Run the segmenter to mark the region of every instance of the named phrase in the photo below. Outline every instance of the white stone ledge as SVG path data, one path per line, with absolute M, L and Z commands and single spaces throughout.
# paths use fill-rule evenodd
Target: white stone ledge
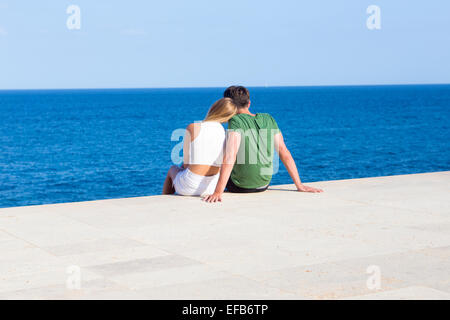
M 431 173 L 310 183 L 325 189 L 323 194 L 297 193 L 292 185 L 274 186 L 262 194 L 225 194 L 222 203 L 208 204 L 195 197 L 155 196 L 0 209 L 0 299 L 7 299 L 252 299 L 353 299 L 450 298 L 450 171 Z M 68 266 L 78 266 L 81 271 L 80 290 L 68 289 L 66 283 L 70 276 L 67 272 Z M 365 273 L 370 265 L 380 272 L 380 289 L 368 289 L 367 280 L 372 274 Z

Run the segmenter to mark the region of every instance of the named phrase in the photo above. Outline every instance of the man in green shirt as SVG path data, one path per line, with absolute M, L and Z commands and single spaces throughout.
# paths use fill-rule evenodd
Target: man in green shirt
M 218 183 L 214 193 L 203 199 L 208 202 L 220 201 L 226 187 L 228 192 L 245 193 L 266 191 L 272 178 L 274 148 L 278 151 L 279 157 L 287 169 L 298 191 L 305 192 L 321 192 L 323 190 L 302 185 L 295 162 L 285 144 L 281 133 L 275 120 L 270 114 L 264 113 L 253 114 L 249 111 L 250 103 L 249 91 L 243 86 L 231 86 L 225 90 L 224 97 L 231 98 L 238 108 L 237 113 L 228 123 L 228 135 L 226 149 Z

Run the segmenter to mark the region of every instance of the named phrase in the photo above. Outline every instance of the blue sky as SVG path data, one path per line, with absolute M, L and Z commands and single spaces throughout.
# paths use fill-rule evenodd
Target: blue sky
M 283 0 L 230 0 L 226 1 L 196 0 L 147 1 L 141 0 L 116 1 L 112 0 L 39 0 L 0 0 L 0 89 L 53 88 L 199 87 L 210 86 L 226 86 L 239 83 L 249 86 L 294 85 L 398 84 L 421 83 L 450 83 L 450 1 L 446 0 L 319 0 L 315 1 Z M 81 30 L 70 30 L 66 27 L 67 7 L 73 3 L 81 8 Z M 381 7 L 381 30 L 368 30 L 366 8 L 373 4 Z

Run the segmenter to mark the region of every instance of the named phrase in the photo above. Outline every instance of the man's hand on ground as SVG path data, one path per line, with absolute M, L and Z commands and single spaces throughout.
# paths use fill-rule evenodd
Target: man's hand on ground
M 221 202 L 222 200 L 222 193 L 219 193 L 215 192 L 214 194 L 210 195 L 207 196 L 203 198 L 203 201 L 211 203 L 212 202 Z
M 310 187 L 302 184 L 301 186 L 296 189 L 300 192 L 304 192 L 319 193 L 323 192 L 323 190 L 322 189 Z

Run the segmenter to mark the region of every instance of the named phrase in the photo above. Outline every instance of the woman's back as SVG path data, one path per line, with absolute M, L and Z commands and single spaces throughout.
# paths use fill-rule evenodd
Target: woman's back
M 223 154 L 226 137 L 224 128 L 218 121 L 204 121 L 200 123 L 191 124 L 188 128 L 190 134 L 191 140 L 187 151 L 189 155 L 187 162 L 191 171 L 197 174 L 204 175 L 213 175 L 218 173 L 223 159 Z

